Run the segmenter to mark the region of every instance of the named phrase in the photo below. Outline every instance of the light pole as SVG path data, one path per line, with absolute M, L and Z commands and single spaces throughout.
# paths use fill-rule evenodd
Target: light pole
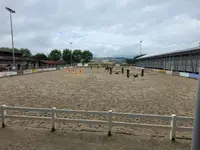
M 71 66 L 72 68 L 72 42 L 70 42 L 71 47 L 70 45 L 71 49 L 71 59 L 70 57 L 71 61 L 70 59 Z
M 140 42 L 140 56 L 142 53 L 142 39 Z
M 5 7 L 6 10 L 10 12 L 10 21 L 11 31 L 12 45 L 13 61 L 13 70 L 15 70 L 15 57 L 14 46 L 13 33 L 12 20 L 12 13 L 15 13 L 15 11 L 7 7 Z
M 199 150 L 200 148 L 200 141 L 199 143 L 200 135 L 200 74 L 198 77 L 198 85 L 197 94 L 196 103 L 195 118 L 194 123 L 193 134 L 192 139 L 191 150 Z M 199 69 L 199 74 L 200 72 L 200 67 Z

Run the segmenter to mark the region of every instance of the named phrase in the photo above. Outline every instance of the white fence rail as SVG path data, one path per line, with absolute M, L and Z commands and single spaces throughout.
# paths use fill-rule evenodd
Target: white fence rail
M 53 132 L 56 128 L 56 122 L 64 121 L 74 123 L 95 124 L 107 125 L 108 127 L 108 136 L 111 136 L 112 126 L 117 126 L 140 127 L 161 129 L 170 130 L 170 140 L 175 140 L 176 135 L 176 131 L 191 131 L 194 129 L 191 127 L 185 127 L 177 126 L 177 121 L 192 121 L 195 119 L 191 117 L 181 116 L 177 116 L 173 114 L 170 116 L 155 115 L 145 114 L 138 114 L 124 113 L 112 112 L 112 110 L 106 111 L 89 111 L 79 110 L 59 109 L 54 108 L 56 107 L 50 108 L 41 108 L 21 107 L 17 107 L 2 105 L 0 109 L 1 113 L 0 118 L 1 116 L 2 127 L 6 127 L 6 120 L 7 118 L 14 119 L 20 119 L 41 120 L 51 120 L 52 124 L 52 130 Z M 136 118 L 155 119 L 162 120 L 171 122 L 171 125 L 146 124 L 144 123 L 133 123 L 121 122 L 113 121 L 113 116 L 119 116 L 129 118 Z M 78 119 L 58 118 L 56 115 L 56 113 L 78 114 L 95 115 L 107 116 L 107 120 L 96 120 Z M 46 112 L 51 113 L 51 117 L 30 116 L 20 115 L 7 115 L 7 110 L 27 111 L 42 112 Z

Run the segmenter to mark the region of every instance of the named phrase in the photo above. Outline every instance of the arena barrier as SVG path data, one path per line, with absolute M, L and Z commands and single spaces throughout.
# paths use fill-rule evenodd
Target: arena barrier
M 176 136 L 176 131 L 191 131 L 194 129 L 191 127 L 178 126 L 177 123 L 179 121 L 194 121 L 194 117 L 179 116 L 175 116 L 177 115 L 173 114 L 170 116 L 159 115 L 143 114 L 137 114 L 125 113 L 113 112 L 112 110 L 106 111 L 88 111 L 80 110 L 58 109 L 54 108 L 56 107 L 48 108 L 41 108 L 21 107 L 11 106 L 1 105 L 0 112 L 1 112 L 1 116 L 2 127 L 6 127 L 6 121 L 8 118 L 11 119 L 40 120 L 44 120 L 51 121 L 52 126 L 52 130 L 53 132 L 56 128 L 56 123 L 59 122 L 64 121 L 72 123 L 96 124 L 101 125 L 107 125 L 108 127 L 108 136 L 111 136 L 112 127 L 115 126 L 136 127 L 152 128 L 164 130 L 170 130 L 170 140 L 175 140 Z M 141 123 L 133 123 L 123 122 L 113 121 L 113 117 L 117 116 L 129 118 L 134 118 L 155 119 L 167 121 L 171 123 L 170 125 L 151 124 Z M 79 119 L 75 119 L 61 118 L 57 117 L 56 113 L 76 114 L 93 115 L 107 116 L 107 120 L 95 120 Z M 31 115 L 8 115 L 6 112 L 10 110 L 18 111 L 43 112 L 50 113 L 52 117 L 29 116 Z
M 27 69 L 23 71 L 23 74 L 31 74 L 32 73 L 32 69 Z
M 37 69 L 37 72 L 42 72 L 44 70 L 42 69 Z
M 135 69 L 145 69 L 142 67 L 135 67 Z
M 185 77 L 189 77 L 189 73 L 181 72 L 180 71 L 180 76 Z
M 56 68 L 41 68 L 39 69 L 27 69 L 23 71 L 23 74 L 28 74 L 40 72 L 51 71 L 56 70 Z
M 191 78 L 198 79 L 199 74 L 198 76 L 198 74 L 190 73 L 189 74 L 190 79 Z
M 36 69 L 32 69 L 32 73 L 36 73 L 38 71 Z
M 5 77 L 17 75 L 17 72 L 12 71 L 8 71 L 6 72 L 0 72 L 0 77 Z
M 167 70 L 159 70 L 160 73 L 164 73 L 165 75 L 166 71 Z
M 176 76 L 180 76 L 180 72 L 176 71 L 174 71 L 173 70 L 172 75 Z
M 56 68 L 44 68 L 43 71 L 52 71 L 56 70 Z
M 182 72 L 174 71 L 164 70 L 154 69 L 150 69 L 151 71 L 167 74 L 177 76 L 185 77 L 189 78 L 198 79 L 198 76 L 200 75 L 193 73 Z M 141 67 L 136 67 L 139 68 Z
M 166 71 L 166 74 L 172 75 L 172 71 Z
M 23 73 L 22 74 L 28 74 L 35 73 L 39 72 L 52 71 L 56 70 L 56 68 L 45 68 L 43 69 L 29 69 L 23 70 Z M 21 74 L 16 72 L 14 71 L 7 71 L 5 72 L 0 72 L 0 77 L 6 77 L 10 76 L 21 75 Z M 64 67 L 63 68 L 64 70 Z
M 160 72 L 159 69 L 151 69 L 155 72 Z

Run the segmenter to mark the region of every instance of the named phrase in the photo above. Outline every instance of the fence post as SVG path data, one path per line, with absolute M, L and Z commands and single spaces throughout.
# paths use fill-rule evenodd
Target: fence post
M 52 131 L 51 129 L 52 132 L 55 131 L 56 127 L 55 123 L 56 119 L 56 110 L 55 112 L 56 108 L 57 107 L 52 107 Z
M 112 110 L 109 110 L 108 117 L 108 136 L 111 136 L 111 132 L 112 124 Z
M 6 119 L 5 118 L 7 113 L 6 112 L 5 106 L 7 105 L 2 105 L 1 108 L 1 115 L 2 123 L 2 127 L 3 129 L 6 125 Z
M 171 127 L 170 136 L 170 140 L 175 141 L 176 133 L 176 115 L 174 114 L 172 114 Z

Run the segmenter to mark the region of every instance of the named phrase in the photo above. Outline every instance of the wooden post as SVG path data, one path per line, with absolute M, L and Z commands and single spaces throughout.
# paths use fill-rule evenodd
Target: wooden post
M 6 111 L 5 106 L 7 105 L 2 105 L 1 108 L 1 117 L 2 123 L 2 127 L 3 129 L 6 125 L 6 119 L 5 118 L 7 114 Z
M 141 69 L 141 77 L 145 76 L 144 75 L 144 69 Z
M 52 110 L 52 131 L 51 129 L 52 132 L 56 130 L 56 124 L 55 126 L 56 116 L 56 110 L 55 112 L 56 108 L 57 107 L 53 107 Z
M 112 122 L 112 110 L 109 110 L 108 115 L 108 136 L 111 136 Z
M 170 140 L 175 141 L 176 133 L 176 115 L 174 114 L 172 114 L 171 127 L 170 136 Z
M 112 75 L 112 68 L 110 68 L 110 75 Z
M 124 68 L 122 68 L 122 74 L 124 74 Z
M 127 69 L 127 78 L 131 77 L 130 76 L 130 71 L 131 70 Z

